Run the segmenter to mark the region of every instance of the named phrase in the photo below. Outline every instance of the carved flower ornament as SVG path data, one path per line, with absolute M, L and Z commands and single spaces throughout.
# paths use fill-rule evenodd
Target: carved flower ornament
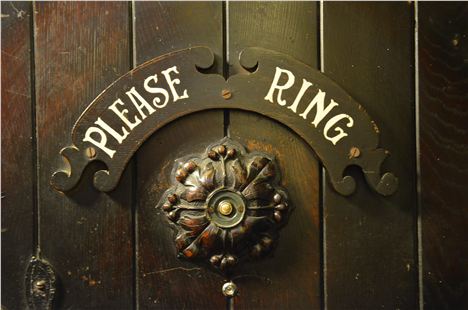
M 191 260 L 208 261 L 215 267 L 225 271 L 243 260 L 264 257 L 274 249 L 278 241 L 278 230 L 287 223 L 291 208 L 288 204 L 286 193 L 278 186 L 279 176 L 275 162 L 271 156 L 261 153 L 247 153 L 241 145 L 227 138 L 209 147 L 203 155 L 190 157 L 176 163 L 173 173 L 173 186 L 167 190 L 159 203 L 170 221 L 175 226 L 177 233 L 175 240 L 176 247 L 179 257 Z

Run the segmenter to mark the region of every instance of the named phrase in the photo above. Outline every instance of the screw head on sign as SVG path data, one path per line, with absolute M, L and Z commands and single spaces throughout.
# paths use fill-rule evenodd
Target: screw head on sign
M 237 293 L 237 286 L 232 282 L 228 282 L 224 284 L 222 288 L 222 293 L 223 291 L 224 296 L 229 297 L 234 297 Z
M 34 285 L 37 289 L 41 289 L 41 290 L 45 288 L 46 282 L 45 280 L 39 280 L 35 282 Z
M 89 147 L 85 149 L 86 156 L 90 159 L 92 159 L 96 157 L 96 151 L 93 147 Z
M 349 155 L 350 158 L 357 158 L 361 155 L 360 153 L 360 149 L 356 147 L 352 147 L 350 150 Z
M 222 90 L 221 94 L 223 98 L 227 100 L 231 98 L 232 97 L 232 93 L 228 90 L 224 89 L 226 90 Z

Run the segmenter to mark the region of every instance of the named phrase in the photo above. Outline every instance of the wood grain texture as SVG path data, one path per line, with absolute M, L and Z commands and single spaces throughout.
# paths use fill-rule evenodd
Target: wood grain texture
M 290 199 L 295 207 L 288 224 L 280 233 L 279 245 L 272 259 L 245 266 L 241 274 L 233 279 L 239 286 L 240 293 L 234 302 L 235 309 L 319 309 L 321 304 L 320 275 L 321 277 L 320 251 L 321 247 L 319 217 L 319 164 L 310 148 L 297 136 L 287 128 L 272 120 L 250 113 L 230 110 L 229 132 L 231 137 L 245 145 L 249 151 L 260 151 L 269 153 L 275 156 L 280 168 L 284 187 L 288 190 Z M 267 3 L 253 2 L 230 2 L 229 7 L 229 43 L 229 73 L 232 75 L 242 71 L 238 63 L 238 55 L 245 47 L 256 46 L 279 51 L 288 54 L 313 67 L 317 67 L 318 51 L 317 46 L 318 22 L 316 18 L 317 3 L 307 2 Z
M 238 62 L 240 52 L 247 47 L 261 47 L 277 51 L 288 54 L 305 63 L 313 67 L 317 67 L 318 57 L 318 52 L 317 48 L 318 36 L 317 3 L 310 2 L 229 2 L 229 58 L 229 67 L 230 75 L 233 75 L 242 70 Z
M 274 121 L 258 115 L 231 111 L 230 134 L 231 138 L 245 145 L 249 151 L 261 151 L 275 156 L 281 173 L 282 185 L 288 191 L 290 202 L 295 208 L 291 215 L 288 224 L 280 231 L 279 244 L 272 257 L 258 262 L 246 264 L 232 280 L 239 286 L 239 294 L 234 303 L 236 309 L 320 309 L 320 267 L 319 198 L 319 170 L 318 163 L 307 144 L 293 133 L 286 127 Z
M 138 190 L 137 223 L 138 303 L 141 308 L 156 307 L 162 309 L 225 309 L 225 300 L 221 292 L 223 278 L 217 274 L 207 269 L 177 258 L 174 240 L 175 233 L 170 226 L 167 218 L 163 211 L 155 208 L 162 195 L 171 185 L 171 172 L 176 159 L 192 154 L 203 152 L 207 146 L 223 137 L 223 120 L 219 115 L 218 111 L 190 115 L 175 121 L 164 127 L 152 136 L 138 151 Z
M 135 28 L 136 56 L 137 64 L 140 64 L 157 56 L 170 52 L 194 46 L 207 46 L 211 48 L 215 54 L 218 67 L 216 72 L 222 72 L 221 63 L 222 65 L 222 3 L 213 1 L 212 3 L 193 1 L 187 1 L 167 2 L 161 1 L 159 2 L 135 2 Z
M 1 98 L 2 146 L 1 151 L 2 163 L 1 167 L 2 180 L 1 207 L 2 217 L 1 233 L 2 245 L 2 308 L 11 309 L 16 308 L 26 308 L 24 289 L 24 274 L 34 247 L 33 233 L 34 227 L 33 217 L 34 199 L 33 185 L 34 179 L 34 169 L 32 155 L 32 126 L 30 65 L 31 61 L 31 31 L 31 4 L 24 2 L 1 2 L 2 15 L 1 22 L 2 31 L 1 44 L 1 71 L 2 77 Z
M 190 115 L 173 122 L 154 134 L 138 151 L 137 160 L 138 197 L 136 215 L 137 251 L 137 269 L 138 305 L 142 308 L 158 307 L 164 309 L 225 309 L 225 299 L 221 292 L 223 278 L 219 275 L 198 266 L 177 259 L 173 232 L 164 213 L 155 207 L 164 191 L 170 187 L 170 174 L 175 160 L 180 157 L 204 151 L 207 146 L 223 137 L 224 128 L 222 111 L 213 111 Z M 222 6 L 220 2 L 135 2 L 135 57 L 138 64 L 163 54 L 191 46 L 201 45 L 210 47 L 216 55 L 216 64 L 213 71 L 222 75 Z
M 464 3 L 451 4 L 431 3 L 419 3 L 419 48 L 420 138 L 421 201 L 422 217 L 423 283 L 425 309 L 468 309 L 468 248 L 467 237 L 468 215 L 467 211 L 468 201 L 467 182 L 468 174 L 468 5 Z
M 128 4 L 123 2 L 37 2 L 35 6 L 35 38 L 38 142 L 40 241 L 41 255 L 49 260 L 57 273 L 61 283 L 59 308 L 106 309 L 130 308 L 132 304 L 132 262 L 131 179 L 128 172 L 124 175 L 118 188 L 110 194 L 98 192 L 92 186 L 91 172 L 98 167 L 91 167 L 84 175 L 80 186 L 66 195 L 54 191 L 49 184 L 50 176 L 56 169 L 65 165 L 59 154 L 60 149 L 70 143 L 70 133 L 74 122 L 91 101 L 106 87 L 130 68 L 128 39 L 129 33 Z
M 383 197 L 369 190 L 360 173 L 351 169 L 350 174 L 358 178 L 357 191 L 350 197 L 339 196 L 327 183 L 324 194 L 324 218 L 326 250 L 325 262 L 326 304 L 329 309 L 416 309 L 418 304 L 416 252 L 416 187 L 414 102 L 413 29 L 413 9 L 411 3 L 336 3 L 326 2 L 324 6 L 323 27 L 324 72 L 341 86 L 363 106 L 379 127 L 381 136 L 380 145 L 392 153 L 382 167 L 384 171 L 392 171 L 399 179 L 399 188 L 395 194 L 389 197 Z

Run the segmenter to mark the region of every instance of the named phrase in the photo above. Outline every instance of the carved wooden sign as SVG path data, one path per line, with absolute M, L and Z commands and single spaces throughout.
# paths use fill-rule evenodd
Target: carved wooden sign
M 380 167 L 389 152 L 379 147 L 379 130 L 361 105 L 352 98 L 333 81 L 320 72 L 286 55 L 274 51 L 257 48 L 250 48 L 243 51 L 239 60 L 245 72 L 229 77 L 227 81 L 221 75 L 202 73 L 203 69 L 209 69 L 214 63 L 214 54 L 207 47 L 195 47 L 164 55 L 143 64 L 118 79 L 100 94 L 87 108 L 76 122 L 72 132 L 72 145 L 62 149 L 61 154 L 69 163 L 68 169 L 54 173 L 52 183 L 57 190 L 68 191 L 78 183 L 85 167 L 92 161 L 102 161 L 108 169 L 97 171 L 94 176 L 94 186 L 101 191 L 111 191 L 116 187 L 126 165 L 143 142 L 161 127 L 182 116 L 199 111 L 211 109 L 238 109 L 255 112 L 279 121 L 303 138 L 312 148 L 328 171 L 329 179 L 336 191 L 344 195 L 350 195 L 357 185 L 352 177 L 343 174 L 347 166 L 354 165 L 361 167 L 369 186 L 382 195 L 391 195 L 397 188 L 397 178 L 390 173 L 381 174 Z

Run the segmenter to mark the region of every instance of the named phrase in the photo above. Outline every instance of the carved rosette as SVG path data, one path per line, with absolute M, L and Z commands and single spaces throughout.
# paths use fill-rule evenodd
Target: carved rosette
M 173 173 L 173 185 L 164 195 L 159 203 L 170 221 L 175 226 L 177 233 L 175 240 L 176 247 L 179 257 L 195 261 L 205 261 L 224 271 L 233 267 L 241 261 L 265 256 L 272 252 L 278 241 L 278 230 L 287 223 L 291 208 L 288 204 L 285 191 L 278 186 L 280 176 L 273 158 L 263 153 L 247 153 L 241 145 L 226 138 L 208 148 L 204 154 L 190 157 L 176 163 Z

